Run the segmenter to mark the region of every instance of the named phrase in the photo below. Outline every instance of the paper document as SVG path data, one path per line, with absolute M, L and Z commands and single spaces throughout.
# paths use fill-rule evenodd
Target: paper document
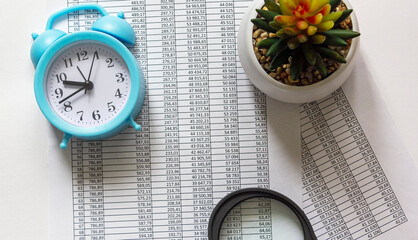
M 147 82 L 147 94 L 144 107 L 137 120 L 144 129 L 137 133 L 131 128 L 108 140 L 90 142 L 73 139 L 70 150 L 64 152 L 57 147 L 63 134 L 51 130 L 49 153 L 50 162 L 50 239 L 206 239 L 208 219 L 215 204 L 229 192 L 242 188 L 255 187 L 271 188 L 284 194 L 303 206 L 319 239 L 413 239 L 417 237 L 418 173 L 409 156 L 400 143 L 392 123 L 365 64 L 360 58 L 353 75 L 342 88 L 323 100 L 298 106 L 280 103 L 264 96 L 249 82 L 240 66 L 236 45 L 236 36 L 241 17 L 252 0 L 210 1 L 171 0 L 167 1 L 142 0 L 136 1 L 95 1 L 51 0 L 49 5 L 56 10 L 78 3 L 99 3 L 112 14 L 124 10 L 127 21 L 133 25 L 137 34 L 137 43 L 131 50 L 143 68 Z M 269 203 L 253 203 L 238 209 L 228 223 L 228 239 L 276 239 L 274 224 Z M 95 12 L 70 13 L 66 28 L 70 32 L 87 30 L 98 16 Z
M 304 210 L 310 220 L 319 239 L 418 239 L 418 208 L 416 204 L 418 200 L 418 172 L 411 158 L 402 146 L 375 84 L 367 69 L 367 64 L 360 57 L 351 77 L 343 87 L 328 97 L 319 101 L 305 104 L 300 107 L 301 115 L 302 156 Z
M 143 109 L 136 121 L 142 126 L 142 131 L 136 132 L 131 128 L 112 138 L 104 141 L 83 141 L 72 138 L 71 147 L 66 153 L 58 148 L 60 133 L 55 132 L 50 141 L 51 175 L 51 239 L 204 239 L 207 235 L 207 224 L 213 208 L 222 197 L 236 189 L 253 187 L 270 188 L 285 194 L 298 203 L 302 204 L 299 110 L 297 105 L 284 104 L 269 100 L 250 83 L 240 65 L 237 52 L 236 37 L 240 20 L 250 1 L 154 1 L 98 1 L 111 15 L 123 10 L 127 21 L 133 25 L 137 35 L 136 45 L 131 50 L 138 60 L 145 74 L 147 83 L 147 94 Z M 262 202 L 240 210 L 229 223 L 228 236 L 263 239 L 273 239 L 273 233 L 270 207 Z M 68 32 L 88 30 L 99 14 L 92 12 L 69 13 Z M 78 1 L 67 1 L 68 5 L 82 3 Z M 266 206 L 258 213 L 260 204 Z

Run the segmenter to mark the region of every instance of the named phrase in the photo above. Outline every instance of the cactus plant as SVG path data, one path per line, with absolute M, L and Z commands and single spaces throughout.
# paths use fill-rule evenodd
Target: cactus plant
M 291 55 L 290 67 L 292 79 L 298 79 L 306 63 L 314 67 L 324 77 L 328 75 L 328 70 L 324 62 L 324 57 L 339 63 L 346 63 L 345 58 L 335 51 L 331 49 L 332 46 L 339 47 L 343 47 L 348 45 L 347 41 L 360 35 L 360 33 L 354 31 L 337 28 L 341 23 L 350 16 L 352 9 L 348 9 L 343 11 L 336 11 L 336 7 L 341 3 L 341 0 L 278 0 L 277 4 L 275 0 L 264 0 L 266 9 L 257 9 L 258 14 L 261 18 L 252 19 L 253 24 L 262 29 L 272 34 L 274 37 L 268 38 L 257 43 L 257 47 L 268 49 L 266 56 L 272 58 L 269 69 L 271 71 L 286 63 Z

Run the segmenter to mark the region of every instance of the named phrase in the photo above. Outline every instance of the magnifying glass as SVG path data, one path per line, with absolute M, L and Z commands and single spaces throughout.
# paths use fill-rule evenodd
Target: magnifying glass
M 300 207 L 290 199 L 283 195 L 272 190 L 259 188 L 246 188 L 230 193 L 219 202 L 214 209 L 211 215 L 208 226 L 208 240 L 231 239 L 296 239 L 315 240 L 317 239 L 308 218 Z

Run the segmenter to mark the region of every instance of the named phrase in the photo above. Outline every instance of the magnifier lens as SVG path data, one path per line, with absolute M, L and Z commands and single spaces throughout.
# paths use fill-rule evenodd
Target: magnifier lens
M 289 207 L 275 199 L 261 198 L 251 198 L 239 204 L 231 210 L 223 221 L 220 234 L 220 239 L 226 240 L 269 239 L 303 240 L 304 239 L 302 227 L 297 217 Z

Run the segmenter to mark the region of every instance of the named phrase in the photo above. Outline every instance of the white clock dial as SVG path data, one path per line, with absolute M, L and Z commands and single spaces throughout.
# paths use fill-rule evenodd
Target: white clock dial
M 49 104 L 59 117 L 72 125 L 84 127 L 92 127 L 101 125 L 115 118 L 121 111 L 126 104 L 128 99 L 131 87 L 131 78 L 127 65 L 121 56 L 111 48 L 105 45 L 96 42 L 88 41 L 84 41 L 69 46 L 58 53 L 56 55 L 49 67 L 45 79 L 45 91 Z

